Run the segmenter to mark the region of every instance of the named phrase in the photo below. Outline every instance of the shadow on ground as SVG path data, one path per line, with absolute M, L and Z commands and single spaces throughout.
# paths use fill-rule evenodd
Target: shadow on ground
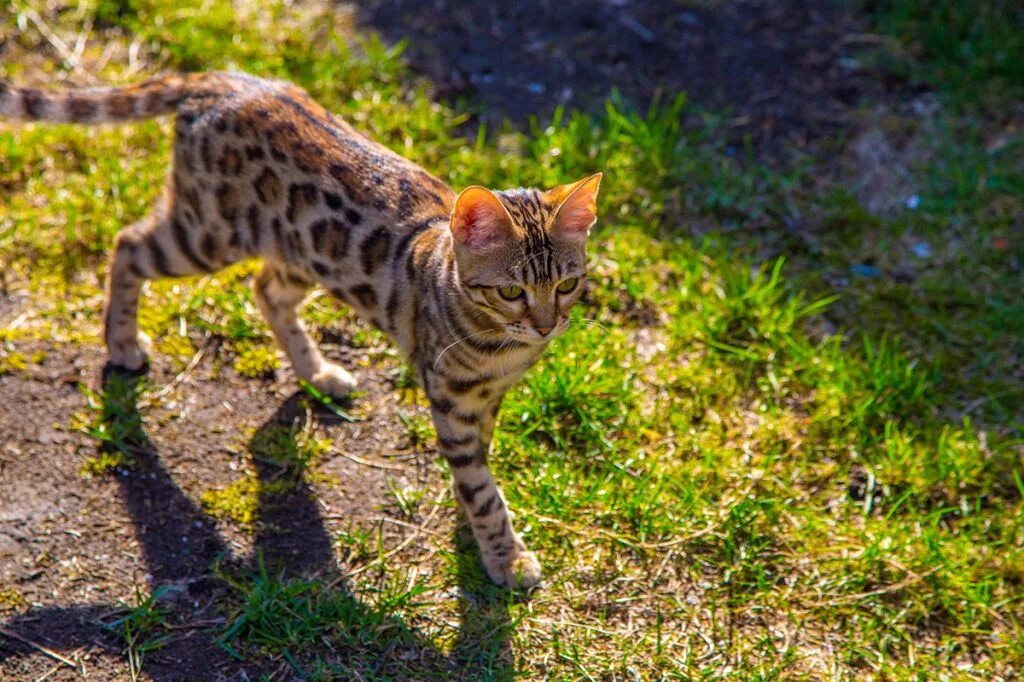
M 152 589 L 162 585 L 171 587 L 159 603 L 167 610 L 172 633 L 167 645 L 145 655 L 144 672 L 156 681 L 195 679 L 242 679 L 278 671 L 288 678 L 305 673 L 287 662 L 256 655 L 237 660 L 217 640 L 227 629 L 224 604 L 238 604 L 238 596 L 232 593 L 231 580 L 266 574 L 314 581 L 331 591 L 330 599 L 353 617 L 343 624 L 348 629 L 361 622 L 373 622 L 372 608 L 348 591 L 336 564 L 330 539 L 311 489 L 300 481 L 284 495 L 274 483 L 290 473 L 287 468 L 261 458 L 256 445 L 267 432 L 284 427 L 301 431 L 310 415 L 298 393 L 288 398 L 255 434 L 249 446 L 260 484 L 259 497 L 260 516 L 255 553 L 250 557 L 237 557 L 216 530 L 214 522 L 176 484 L 144 430 L 131 445 L 132 466 L 116 471 L 121 497 L 135 527 Z M 387 676 L 399 667 L 403 676 L 456 675 L 461 679 L 511 679 L 514 664 L 508 642 L 509 631 L 508 594 L 480 583 L 480 572 L 471 536 L 457 529 L 460 626 L 452 652 L 447 655 L 396 617 L 388 616 L 388 641 L 382 643 L 376 633 L 349 632 L 343 653 L 309 641 L 301 660 L 319 657 L 340 669 L 373 662 L 374 672 Z M 114 655 L 123 654 L 123 642 L 110 626 L 125 611 L 124 604 L 103 603 L 34 608 L 1 625 L 19 638 L 8 638 L 0 652 L 0 671 L 4 662 L 37 653 L 30 641 L 69 657 L 81 649 L 98 649 Z M 106 411 L 123 424 L 140 424 L 137 404 L 139 377 L 126 378 L 108 367 L 103 372 L 103 399 L 115 408 Z M 396 659 L 392 640 L 403 643 L 401 660 Z
M 613 90 L 643 108 L 656 96 L 685 91 L 702 109 L 734 111 L 731 129 L 738 139 L 749 132 L 759 146 L 802 145 L 815 138 L 832 135 L 846 124 L 847 111 L 866 93 L 883 87 L 874 75 L 855 69 L 843 56 L 857 47 L 850 39 L 865 30 L 863 19 L 836 2 L 808 3 L 797 0 L 670 0 L 665 2 L 538 0 L 511 3 L 447 0 L 360 0 L 359 20 L 392 42 L 408 40 L 405 56 L 413 67 L 433 80 L 441 98 L 465 99 L 467 106 L 489 125 L 499 125 L 506 118 L 521 126 L 533 115 L 547 121 L 556 105 L 588 110 L 600 109 Z

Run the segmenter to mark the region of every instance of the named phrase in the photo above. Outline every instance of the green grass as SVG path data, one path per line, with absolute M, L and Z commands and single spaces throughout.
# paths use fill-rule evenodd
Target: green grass
M 246 654 L 276 655 L 287 661 L 293 672 L 303 678 L 318 679 L 360 678 L 389 679 L 381 673 L 392 667 L 388 660 L 399 660 L 402 653 L 417 646 L 417 635 L 390 614 L 417 606 L 416 600 L 425 589 L 422 584 L 408 585 L 399 571 L 386 579 L 363 599 L 357 599 L 343 588 L 333 587 L 322 582 L 271 575 L 261 561 L 256 573 L 240 576 L 221 574 L 233 589 L 234 604 L 227 627 L 217 635 L 217 643 L 238 660 L 245 660 Z M 330 662 L 308 656 L 303 652 L 322 639 L 329 639 L 341 662 Z M 367 660 L 364 654 L 369 651 L 377 652 L 379 659 Z
M 269 573 L 230 575 L 229 625 L 210 635 L 240 660 L 274 660 L 309 678 L 447 679 L 445 651 L 475 666 L 482 678 L 605 679 L 993 679 L 1024 667 L 1024 489 L 1022 239 L 1024 144 L 1019 132 L 1004 130 L 993 144 L 991 118 L 952 106 L 911 126 L 928 147 L 912 174 L 920 204 L 885 216 L 871 215 L 844 183 L 818 171 L 815 159 L 770 168 L 725 149 L 714 112 L 697 112 L 682 96 L 662 99 L 643 112 L 613 98 L 599 116 L 561 112 L 526 131 L 484 130 L 471 142 L 456 133 L 465 115 L 433 100 L 393 50 L 372 39 L 354 39 L 328 16 L 275 5 L 236 14 L 226 2 L 168 4 L 141 0 L 85 4 L 50 17 L 57 26 L 78 30 L 91 17 L 112 41 L 140 40 L 147 68 L 239 68 L 292 79 L 382 142 L 434 170 L 454 185 L 552 185 L 599 169 L 606 172 L 588 290 L 574 327 L 507 398 L 491 459 L 525 535 L 543 557 L 547 586 L 526 601 L 487 585 L 471 547 L 439 540 L 432 574 L 408 573 L 380 526 L 355 524 L 337 538 L 339 553 L 367 569 L 345 586 Z M 20 330 L 1 337 L 9 354 L 25 339 L 97 345 L 103 262 L 117 228 L 141 216 L 157 193 L 168 157 L 168 121 L 105 129 L 42 126 L 0 130 L 0 245 L 9 279 L 29 287 L 34 315 Z M 270 371 L 268 332 L 254 309 L 244 265 L 212 277 L 154 284 L 144 300 L 142 325 L 162 351 L 185 363 L 212 337 L 243 374 Z M 1019 36 L 994 17 L 1000 2 L 971 20 L 951 3 L 893 3 L 878 8 L 878 24 L 920 51 L 919 76 L 983 107 L 989 95 L 967 88 L 1019 77 Z M 403 392 L 412 384 L 378 334 L 319 297 L 305 315 L 317 331 L 342 328 L 371 368 L 382 358 Z M 312 473 L 319 447 L 286 430 L 261 433 L 252 454 L 297 482 Z M 117 453 L 129 453 L 139 423 L 99 411 L 82 426 Z M 258 486 L 204 499 L 210 512 L 249 523 Z M 421 493 L 394 483 L 389 491 L 400 520 L 419 515 Z M 420 414 L 404 408 L 395 425 L 415 447 L 431 435 Z M 14 39 L 26 54 L 39 47 L 40 36 L 27 30 Z M 705 117 L 699 131 L 680 126 L 683 111 Z M 101 77 L 122 81 L 125 66 L 111 61 Z M 911 281 L 888 276 L 909 266 Z M 3 66 L 19 78 L 17 60 Z M 459 636 L 445 623 L 461 620 Z
M 143 667 L 145 655 L 165 646 L 170 636 L 166 632 L 168 609 L 157 603 L 169 590 L 169 586 L 159 586 L 149 595 L 144 596 L 140 588 L 136 585 L 133 605 L 121 601 L 123 612 L 114 620 L 105 624 L 109 629 L 117 632 L 124 644 L 125 655 L 128 661 L 131 679 L 136 680 Z
M 98 475 L 120 468 L 132 468 L 137 462 L 137 455 L 145 451 L 147 441 L 142 416 L 136 407 L 145 389 L 146 381 L 141 378 L 134 378 L 113 374 L 99 392 L 82 387 L 87 399 L 88 412 L 75 415 L 72 420 L 75 427 L 101 444 L 98 454 L 88 459 L 82 467 L 83 473 Z
M 1024 91 L 1024 7 L 1013 0 L 989 0 L 979 3 L 964 3 L 953 0 L 879 0 L 873 3 L 877 21 L 881 30 L 899 39 L 907 52 L 894 65 L 896 70 L 912 80 L 940 87 L 964 95 L 964 101 L 981 98 L 986 103 L 1008 97 L 1019 97 Z

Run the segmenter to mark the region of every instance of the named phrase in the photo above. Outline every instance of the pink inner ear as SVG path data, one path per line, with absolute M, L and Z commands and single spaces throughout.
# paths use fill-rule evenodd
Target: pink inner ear
M 583 206 L 564 206 L 559 212 L 558 217 L 558 221 L 563 229 L 573 232 L 584 232 L 589 229 L 596 219 L 596 212 L 590 208 Z
M 559 209 L 557 215 L 557 226 L 564 230 L 573 233 L 586 232 L 592 226 L 596 219 L 596 194 L 590 187 L 582 187 L 569 197 Z
M 468 190 L 457 202 L 452 219 L 452 232 L 458 244 L 471 248 L 479 248 L 488 246 L 501 240 L 508 228 L 508 218 L 498 200 L 485 190 Z
M 477 247 L 486 245 L 496 241 L 503 216 L 498 215 L 492 206 L 480 202 L 468 207 L 462 218 L 462 225 L 463 243 L 472 247 Z

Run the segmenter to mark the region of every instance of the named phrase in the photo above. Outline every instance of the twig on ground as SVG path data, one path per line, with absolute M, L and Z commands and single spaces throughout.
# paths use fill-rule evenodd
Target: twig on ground
M 446 489 L 442 489 L 435 499 L 433 508 L 420 525 L 415 527 L 414 532 L 407 537 L 396 547 L 364 565 L 350 571 L 347 574 L 339 576 L 330 583 L 328 587 L 333 588 L 346 579 L 353 577 L 365 571 L 382 562 L 401 551 L 422 533 L 427 532 L 427 527 L 440 508 L 440 503 L 446 493 Z
M 81 66 L 79 57 L 81 52 L 71 50 L 65 42 L 50 28 L 42 17 L 33 9 L 29 7 L 18 8 L 16 5 L 16 10 L 21 12 L 35 27 L 60 56 L 65 63 L 77 74 L 91 82 L 95 82 L 95 77 Z M 91 24 L 86 30 L 91 30 Z
M 79 669 L 78 663 L 69 659 L 54 651 L 40 644 L 6 628 L 0 627 L 0 634 L 11 639 L 16 640 L 31 647 L 69 667 Z
M 382 469 L 398 471 L 404 471 L 406 467 L 395 465 L 386 464 L 374 462 L 364 459 L 342 450 L 336 450 L 339 454 L 348 459 L 361 465 Z
M 165 396 L 184 380 L 195 368 L 202 360 L 209 346 L 211 336 L 209 332 L 205 336 L 201 347 L 194 355 L 186 367 L 180 372 L 165 386 L 145 401 L 146 406 L 151 406 Z

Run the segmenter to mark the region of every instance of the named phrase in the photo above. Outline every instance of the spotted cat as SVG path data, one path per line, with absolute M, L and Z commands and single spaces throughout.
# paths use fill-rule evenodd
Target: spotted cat
M 512 527 L 509 512 L 486 462 L 501 397 L 569 324 L 569 310 L 580 297 L 586 272 L 586 240 L 595 220 L 600 173 L 550 190 L 524 189 L 493 191 L 474 185 L 457 194 L 438 178 L 366 137 L 316 103 L 298 86 L 237 73 L 163 75 L 133 86 L 55 92 L 0 84 L 0 116 L 27 121 L 105 123 L 176 114 L 173 160 L 166 188 L 149 215 L 119 232 L 110 264 L 103 333 L 111 363 L 134 371 L 147 363 L 136 320 L 140 289 L 146 280 L 213 272 L 241 260 L 259 256 L 265 265 L 253 283 L 257 302 L 298 375 L 329 395 L 342 397 L 356 388 L 356 378 L 346 369 L 325 359 L 297 316 L 297 308 L 313 285 L 324 287 L 393 339 L 418 371 L 430 405 L 440 451 L 450 466 L 456 497 L 464 507 L 491 580 L 504 586 L 529 587 L 541 580 L 540 563 Z

